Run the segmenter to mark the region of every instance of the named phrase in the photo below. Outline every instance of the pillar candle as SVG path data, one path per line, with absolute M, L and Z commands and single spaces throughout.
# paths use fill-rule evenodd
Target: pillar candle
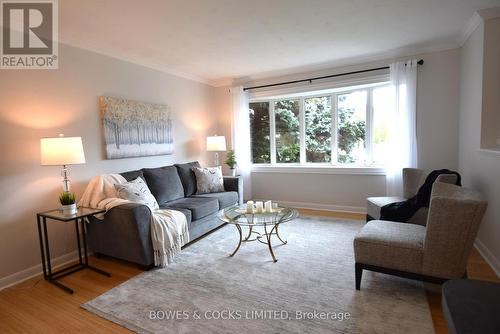
M 262 201 L 258 201 L 254 204 L 256 204 L 256 212 L 258 213 L 262 213 L 263 211 L 263 203 Z
M 270 201 L 266 201 L 264 205 L 265 207 L 265 212 L 269 212 L 268 213 L 272 212 L 272 202 Z
M 247 201 L 246 206 L 246 213 L 248 213 L 253 214 L 254 212 L 254 202 L 252 201 Z

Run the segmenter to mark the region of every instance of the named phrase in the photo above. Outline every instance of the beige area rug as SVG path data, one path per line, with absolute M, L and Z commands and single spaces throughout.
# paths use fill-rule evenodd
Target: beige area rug
M 434 333 L 433 325 L 424 289 L 422 283 L 364 271 L 361 291 L 355 291 L 352 240 L 362 226 L 362 222 L 319 217 L 304 216 L 279 228 L 282 236 L 289 244 L 274 247 L 278 262 L 273 263 L 266 245 L 256 242 L 244 243 L 237 254 L 232 258 L 228 257 L 237 244 L 238 234 L 235 226 L 227 225 L 183 250 L 174 263 L 167 268 L 145 272 L 81 306 L 89 311 L 139 333 L 405 333 Z

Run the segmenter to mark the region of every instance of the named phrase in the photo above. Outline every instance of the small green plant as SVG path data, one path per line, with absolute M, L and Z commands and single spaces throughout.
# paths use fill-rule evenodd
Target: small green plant
M 227 151 L 225 163 L 229 166 L 229 168 L 233 169 L 235 168 L 237 164 L 236 157 L 234 151 L 235 150 L 230 150 L 228 151 Z
M 68 205 L 75 204 L 76 200 L 75 199 L 75 193 L 64 191 L 66 192 L 61 193 L 61 194 L 59 197 L 59 198 L 61 205 Z

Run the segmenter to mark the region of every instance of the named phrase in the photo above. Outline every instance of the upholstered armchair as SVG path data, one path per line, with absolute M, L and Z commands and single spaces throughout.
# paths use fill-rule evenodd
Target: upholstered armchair
M 402 172 L 403 174 L 403 196 L 401 197 L 396 196 L 372 197 L 367 197 L 367 214 L 366 221 L 380 219 L 381 208 L 386 205 L 391 203 L 404 201 L 415 196 L 425 180 L 430 171 L 422 169 L 412 168 L 404 168 Z M 420 208 L 407 222 L 420 225 L 425 225 L 427 218 L 428 208 Z M 442 182 L 452 184 L 456 183 L 457 176 L 454 174 L 442 174 L 437 177 L 436 182 Z
M 481 221 L 488 203 L 477 192 L 451 184 L 436 182 L 433 186 L 426 226 L 379 220 L 369 221 L 361 230 L 354 240 L 356 287 L 359 291 L 363 269 L 367 270 L 438 283 L 450 279 L 463 277 L 466 273 L 466 264 Z

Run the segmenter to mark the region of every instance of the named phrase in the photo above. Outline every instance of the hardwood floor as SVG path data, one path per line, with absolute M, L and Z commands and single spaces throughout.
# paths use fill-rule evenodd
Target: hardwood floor
M 127 329 L 114 324 L 80 308 L 79 305 L 96 297 L 115 286 L 142 272 L 137 266 L 114 259 L 90 257 L 90 263 L 111 273 L 111 279 L 89 270 L 81 271 L 61 279 L 61 282 L 75 289 L 75 293 L 70 295 L 45 281 L 42 277 L 37 277 L 14 286 L 0 291 L 0 333 L 130 333 Z M 478 252 L 474 249 L 468 261 L 468 273 L 471 278 L 500 282 L 500 280 Z M 440 294 L 429 290 L 427 296 L 435 328 L 437 334 L 447 334 L 447 330 L 441 307 Z M 349 219 L 359 219 L 364 220 L 364 214 L 317 211 L 313 210 L 300 210 L 304 214 L 328 216 Z

